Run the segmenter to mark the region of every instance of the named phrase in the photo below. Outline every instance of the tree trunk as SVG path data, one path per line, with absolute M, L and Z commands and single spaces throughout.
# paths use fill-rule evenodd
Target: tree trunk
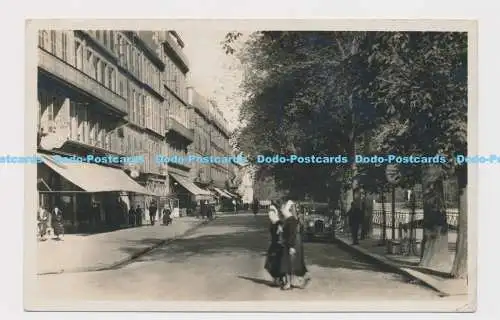
M 446 218 L 446 213 L 444 203 L 444 197 L 443 178 L 439 167 L 431 166 L 424 169 L 422 185 L 423 184 L 424 195 L 423 199 L 424 205 L 424 237 L 422 243 L 421 261 L 420 266 L 439 270 L 443 270 L 449 267 L 450 263 L 450 256 L 448 250 L 448 226 Z
M 467 230 L 468 226 L 467 221 L 467 192 L 466 188 L 461 188 L 460 193 L 459 219 L 458 224 L 458 233 L 456 253 L 451 273 L 454 278 L 466 278 L 468 273 L 468 251 Z

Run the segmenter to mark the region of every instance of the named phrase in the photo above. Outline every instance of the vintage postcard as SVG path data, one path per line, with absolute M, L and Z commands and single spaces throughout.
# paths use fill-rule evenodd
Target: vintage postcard
M 289 311 L 326 312 L 358 311 L 471 312 L 476 310 L 477 165 L 484 160 L 477 152 L 477 22 L 462 20 L 30 20 L 26 22 L 26 147 L 24 157 L 6 157 L 3 162 L 26 163 L 24 294 L 26 311 Z

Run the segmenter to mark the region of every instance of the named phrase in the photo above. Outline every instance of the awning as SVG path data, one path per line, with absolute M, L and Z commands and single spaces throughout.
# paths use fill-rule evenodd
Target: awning
M 229 190 L 224 189 L 223 191 L 229 195 L 234 198 L 239 198 L 239 196 L 228 191 Z
M 215 187 L 214 188 L 214 189 L 220 196 L 230 199 L 233 198 L 226 193 L 220 189 L 219 189 Z
M 55 161 L 50 155 L 39 154 L 39 156 L 46 165 L 66 179 L 87 192 L 114 192 L 121 191 L 152 195 L 148 190 L 140 185 L 131 178 L 122 170 L 89 163 L 61 163 L 61 161 Z
M 201 195 L 212 196 L 212 193 L 206 190 L 200 188 L 186 178 L 183 177 L 179 175 L 173 173 L 169 173 L 175 180 L 191 193 L 195 195 Z
M 37 188 L 38 190 L 45 189 L 47 189 L 44 191 L 52 191 L 52 190 L 49 186 L 45 181 L 44 179 L 38 178 L 37 181 Z

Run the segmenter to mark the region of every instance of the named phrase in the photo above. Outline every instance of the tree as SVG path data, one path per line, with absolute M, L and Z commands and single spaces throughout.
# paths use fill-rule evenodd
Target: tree
M 368 81 L 368 85 L 363 88 L 363 93 L 384 113 L 387 120 L 397 122 L 403 125 L 401 132 L 390 141 L 390 149 L 397 154 L 415 154 L 428 155 L 466 153 L 467 138 L 467 37 L 466 33 L 441 32 L 387 32 L 370 34 L 362 52 L 363 59 L 368 61 L 371 77 Z M 448 261 L 447 228 L 446 217 L 443 211 L 444 196 L 442 181 L 453 167 L 453 163 L 442 164 L 411 169 L 415 172 L 408 179 L 417 182 L 422 179 L 424 190 L 424 220 L 425 224 L 423 250 L 421 265 L 428 267 L 438 267 Z
M 356 95 L 353 77 L 350 73 L 356 71 L 349 67 L 349 60 L 356 55 L 365 33 L 347 32 L 261 32 L 253 35 L 239 56 L 245 68 L 245 80 L 242 85 L 247 96 L 241 108 L 241 119 L 247 124 L 240 131 L 238 146 L 248 154 L 313 154 L 317 155 L 346 154 L 353 158 L 356 150 L 355 146 L 362 134 L 367 112 L 372 106 L 368 105 Z M 276 178 L 279 186 L 290 191 L 297 197 L 301 197 L 310 192 L 323 199 L 330 193 L 345 189 L 351 197 L 356 166 L 352 165 L 322 166 L 286 165 L 268 166 Z M 229 44 L 237 37 L 237 34 L 227 36 L 224 46 L 226 52 L 235 53 Z M 344 188 L 338 188 L 339 181 L 345 184 Z M 350 200 L 344 200 L 347 208 L 350 204 Z M 343 179 L 332 183 L 331 179 Z
M 313 152 L 317 154 L 346 154 L 353 158 L 360 149 L 403 155 L 452 155 L 458 153 L 467 154 L 467 37 L 465 33 L 442 32 L 288 32 L 274 31 L 254 33 L 239 56 L 246 70 L 243 86 L 246 97 L 241 108 L 241 118 L 245 123 L 238 140 L 239 146 L 249 154 L 284 154 Z M 422 266 L 437 267 L 447 258 L 447 224 L 444 209 L 443 180 L 456 169 L 453 163 L 428 165 L 408 165 L 402 167 L 404 178 L 400 185 L 410 187 L 421 182 L 424 187 L 425 240 L 423 244 Z M 365 187 L 374 191 L 385 188 L 385 183 L 370 185 L 370 180 L 379 181 L 382 168 L 364 169 L 353 164 L 309 167 L 289 165 L 269 165 L 260 169 L 271 172 L 279 186 L 298 195 L 304 195 L 318 185 L 337 188 L 346 194 L 343 207 L 348 208 L 356 183 L 354 177 L 365 175 Z M 460 233 L 461 251 L 466 237 L 462 226 Z M 234 37 L 228 35 L 226 44 L 230 47 Z M 467 255 L 457 254 L 458 259 Z

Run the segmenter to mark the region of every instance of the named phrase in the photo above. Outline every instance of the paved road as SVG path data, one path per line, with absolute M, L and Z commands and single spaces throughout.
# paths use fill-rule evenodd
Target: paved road
M 56 299 L 115 300 L 224 300 L 228 301 L 247 300 L 363 300 L 391 299 L 419 300 L 439 299 L 434 291 L 414 284 L 407 283 L 399 276 L 391 273 L 381 272 L 369 264 L 341 250 L 333 244 L 319 243 L 309 243 L 305 244 L 306 258 L 313 280 L 305 290 L 297 289 L 285 292 L 269 286 L 269 277 L 263 268 L 268 241 L 267 226 L 267 217 L 245 215 L 221 217 L 197 230 L 194 234 L 157 249 L 120 269 L 108 271 L 40 276 L 38 281 L 44 296 Z

